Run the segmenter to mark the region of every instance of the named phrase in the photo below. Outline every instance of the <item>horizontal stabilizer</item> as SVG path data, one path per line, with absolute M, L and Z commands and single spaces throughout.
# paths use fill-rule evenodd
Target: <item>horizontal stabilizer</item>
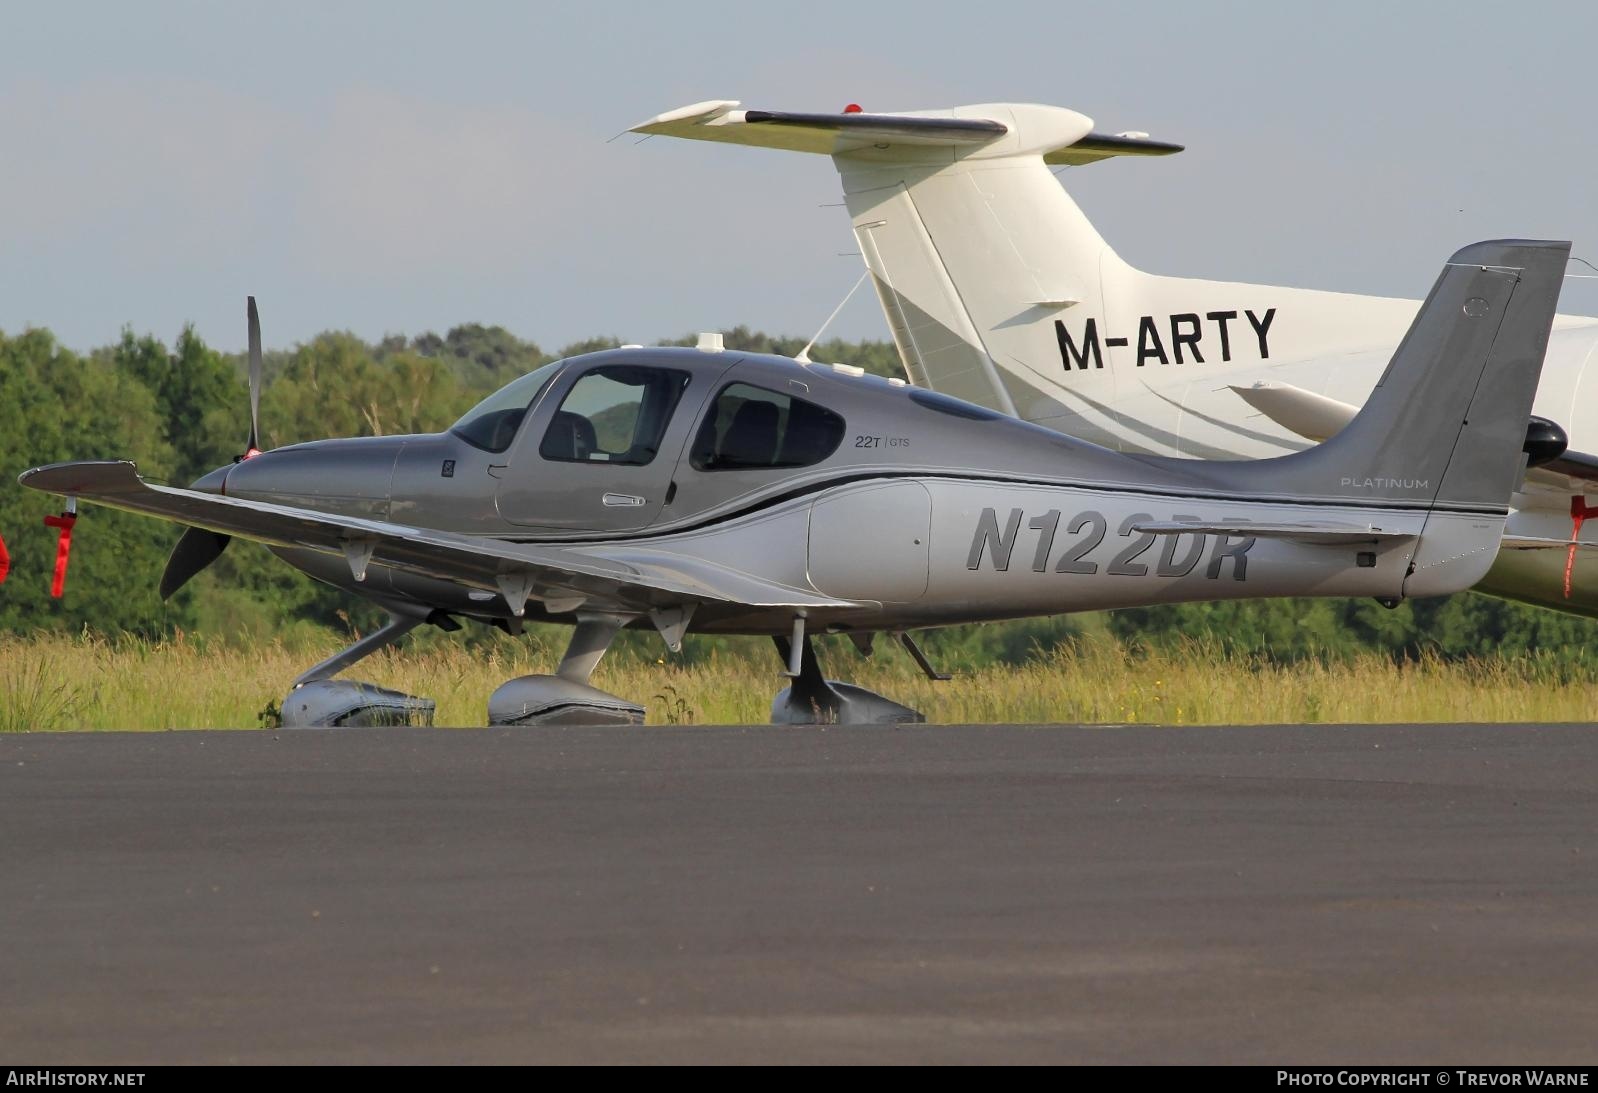
M 1152 140 L 1140 133 L 1107 134 L 1093 131 L 1091 118 L 1060 108 L 1007 104 L 961 107 L 949 110 L 899 113 L 816 113 L 742 109 L 735 100 L 710 100 L 669 111 L 631 127 L 630 132 L 739 144 L 829 155 L 842 155 L 867 149 L 891 159 L 895 146 L 914 151 L 939 148 L 977 150 L 996 155 L 1042 154 L 1047 164 L 1081 165 L 1120 155 L 1167 155 L 1183 150 L 1181 145 Z
M 1142 134 L 1105 134 L 1094 131 L 1070 145 L 1048 153 L 1044 157 L 1045 163 L 1052 165 L 1085 165 L 1116 156 L 1161 156 L 1174 154 L 1185 150 L 1183 145 L 1153 140 Z
M 1591 542 L 1530 536 L 1505 535 L 1502 539 L 1501 549 L 1510 550 L 1567 550 L 1573 546 L 1585 550 L 1598 549 L 1598 542 Z
M 831 155 L 884 142 L 919 145 L 980 145 L 1003 137 L 1010 129 L 1003 123 L 992 119 L 855 113 L 826 114 L 737 109 L 737 101 L 713 101 L 673 110 L 632 127 L 630 131 L 651 135 L 665 135 Z
M 1205 523 L 1170 521 L 1151 521 L 1134 524 L 1133 531 L 1158 535 L 1211 534 L 1279 539 L 1317 545 L 1389 542 L 1416 539 L 1415 535 L 1408 532 L 1389 531 L 1366 525 L 1343 524 L 1330 522 L 1281 523 L 1216 522 Z

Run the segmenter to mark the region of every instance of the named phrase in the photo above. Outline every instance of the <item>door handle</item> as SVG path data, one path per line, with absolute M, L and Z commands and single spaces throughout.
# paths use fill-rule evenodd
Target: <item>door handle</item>
M 642 507 L 646 505 L 646 499 L 640 496 L 611 492 L 607 492 L 602 495 L 602 504 L 607 507 Z

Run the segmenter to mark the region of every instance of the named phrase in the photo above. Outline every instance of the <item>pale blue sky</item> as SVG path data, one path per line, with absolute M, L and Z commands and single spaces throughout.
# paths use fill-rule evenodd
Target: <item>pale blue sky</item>
M 0 330 L 44 324 L 78 349 L 111 342 L 125 323 L 170 339 L 186 319 L 225 349 L 243 345 L 243 296 L 260 297 L 268 346 L 285 346 L 331 327 L 373 337 L 477 321 L 501 324 L 550 348 L 595 333 L 640 341 L 743 322 L 775 332 L 810 334 L 860 273 L 827 159 L 686 142 L 605 140 L 655 112 L 712 97 L 778 110 L 919 109 L 986 101 L 1034 101 L 1077 108 L 1111 131 L 1139 129 L 1189 147 L 1169 160 L 1111 162 L 1066 173 L 1067 185 L 1109 241 L 1133 264 L 1157 272 L 1419 297 L 1456 246 L 1493 235 L 1564 236 L 1598 264 L 1598 4 L 1570 3 L 1179 3 L 757 4 L 296 3 L 4 3 L 0 16 Z M 861 293 L 833 330 L 849 336 L 886 336 L 873 299 Z M 1598 315 L 1598 281 L 1569 281 L 1562 310 Z

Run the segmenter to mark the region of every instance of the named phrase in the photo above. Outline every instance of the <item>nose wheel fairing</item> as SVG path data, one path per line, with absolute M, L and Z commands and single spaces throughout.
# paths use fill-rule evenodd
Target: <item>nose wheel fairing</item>
M 286 728 L 355 727 L 431 727 L 433 723 L 436 706 L 433 700 L 410 695 L 366 682 L 329 679 L 315 681 L 292 690 L 282 703 L 280 724 Z
M 423 615 L 391 613 L 389 623 L 312 667 L 296 679 L 280 710 L 282 727 L 392 727 L 432 725 L 436 706 L 432 700 L 413 696 L 366 682 L 334 679 L 335 674 L 399 640 L 428 619 Z

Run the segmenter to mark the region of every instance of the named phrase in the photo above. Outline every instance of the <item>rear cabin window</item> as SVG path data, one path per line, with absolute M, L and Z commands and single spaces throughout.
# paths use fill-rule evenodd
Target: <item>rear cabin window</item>
M 817 464 L 835 452 L 845 435 L 845 423 L 841 416 L 819 405 L 776 392 L 736 382 L 720 391 L 696 438 L 691 453 L 691 466 L 703 471 L 793 468 Z
M 669 419 L 691 377 L 686 371 L 625 365 L 610 365 L 596 368 L 583 375 L 570 389 L 553 416 L 540 445 L 540 455 L 547 460 L 565 462 L 601 462 L 636 466 L 647 465 L 655 458 Z

